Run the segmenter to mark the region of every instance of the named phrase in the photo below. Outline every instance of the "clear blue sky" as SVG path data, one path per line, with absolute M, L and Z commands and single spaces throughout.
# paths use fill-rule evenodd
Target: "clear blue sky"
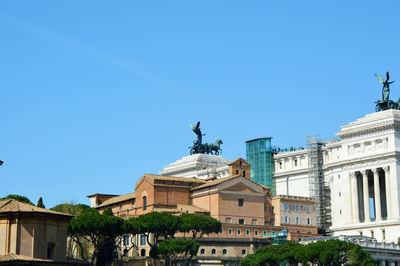
M 374 111 L 374 102 L 381 97 L 381 86 L 372 73 L 384 74 L 388 70 L 396 81 L 393 85 L 390 98 L 397 100 L 400 96 L 400 1 L 124 1 L 1 1 L 0 5 L 0 110 L 2 119 L 0 135 L 0 157 L 5 163 L 0 169 L 0 197 L 12 193 L 26 195 L 35 203 L 41 195 L 47 208 L 68 201 L 87 203 L 86 195 L 97 192 L 120 194 L 133 192 L 136 181 L 145 173 L 156 173 L 165 166 L 188 154 L 190 146 L 195 137 L 188 125 L 200 120 L 208 142 L 223 138 L 223 156 L 231 160 L 240 156 L 245 157 L 245 139 L 272 135 L 274 146 L 304 146 L 306 136 L 318 134 L 323 138 L 331 138 L 341 126 Z

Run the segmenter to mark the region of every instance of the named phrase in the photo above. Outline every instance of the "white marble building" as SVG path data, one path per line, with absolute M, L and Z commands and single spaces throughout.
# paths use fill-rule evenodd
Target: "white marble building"
M 308 150 L 297 150 L 299 151 L 283 152 L 279 153 L 274 156 L 275 171 L 274 174 L 274 180 L 276 187 L 276 195 L 289 195 L 306 197 L 310 197 L 309 182 L 309 173 Z
M 399 204 L 400 198 L 399 187 L 400 171 L 400 110 L 388 110 L 380 112 L 369 114 L 362 118 L 343 127 L 335 134 L 342 140 L 334 142 L 326 143 L 322 150 L 323 156 L 323 172 L 325 183 L 330 187 L 330 198 L 332 225 L 330 229 L 333 235 L 361 235 L 373 237 L 380 241 L 390 242 L 395 241 L 400 237 L 400 208 Z M 300 196 L 310 196 L 308 150 L 278 153 L 274 158 L 275 164 L 275 174 L 274 178 L 277 194 Z
M 164 167 L 163 170 L 159 171 L 160 175 L 174 176 L 181 177 L 194 177 L 202 179 L 213 178 L 221 178 L 229 176 L 229 161 L 217 155 L 201 154 L 195 154 L 193 155 L 186 156 L 179 160 L 169 165 Z

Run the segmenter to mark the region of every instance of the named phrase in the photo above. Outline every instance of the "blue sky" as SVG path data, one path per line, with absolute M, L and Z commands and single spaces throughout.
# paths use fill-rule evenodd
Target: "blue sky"
M 381 86 L 372 74 L 389 72 L 396 81 L 392 86 L 391 98 L 397 100 L 400 96 L 400 25 L 398 1 L 143 1 L 4 1 L 0 2 L 0 108 L 3 126 L 0 132 L 0 157 L 5 163 L 0 169 L 0 197 L 11 193 L 25 195 L 35 203 L 41 195 L 47 208 L 63 202 L 88 203 L 86 195 L 96 193 L 123 194 L 133 192 L 136 181 L 145 173 L 156 173 L 164 167 L 186 155 L 195 137 L 188 125 L 200 121 L 207 143 L 220 138 L 224 141 L 222 156 L 231 160 L 245 156 L 245 140 L 265 136 L 272 136 L 274 145 L 284 147 L 305 145 L 305 136 L 318 134 L 323 138 L 332 138 L 341 126 L 374 111 L 374 102 L 381 97 Z

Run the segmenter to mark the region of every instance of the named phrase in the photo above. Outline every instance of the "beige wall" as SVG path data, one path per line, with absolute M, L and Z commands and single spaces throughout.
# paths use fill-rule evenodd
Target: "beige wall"
M 32 216 L 31 214 L 11 216 L 0 218 L 0 255 L 4 255 L 12 253 L 29 257 L 46 259 L 48 254 L 47 253 L 49 243 L 54 243 L 54 252 L 51 259 L 66 259 L 66 244 L 68 220 L 69 219 L 53 217 L 50 215 L 46 215 Z
M 171 204 L 190 204 L 190 187 L 174 187 L 168 186 L 154 185 L 155 193 L 154 203 Z

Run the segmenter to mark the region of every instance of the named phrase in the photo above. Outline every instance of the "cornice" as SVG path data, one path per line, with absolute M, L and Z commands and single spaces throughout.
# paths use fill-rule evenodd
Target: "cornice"
M 322 170 L 329 170 L 332 168 L 342 167 L 345 170 L 360 168 L 362 168 L 367 166 L 371 166 L 371 163 L 378 164 L 385 164 L 389 163 L 394 162 L 400 157 L 400 152 L 389 152 L 381 154 L 364 156 L 352 159 L 344 160 L 324 165 Z
M 332 225 L 329 230 L 336 231 L 352 230 L 359 229 L 367 229 L 375 227 L 388 226 L 396 225 L 400 225 L 400 220 L 398 219 L 394 220 L 390 220 L 377 222 L 376 221 L 363 223 L 349 224 L 346 225 L 333 227 Z
M 309 168 L 307 166 L 307 168 L 295 170 L 293 170 L 282 172 L 277 173 L 275 172 L 273 176 L 276 177 L 280 177 L 290 175 L 298 175 L 302 174 L 307 173 L 309 172 Z
M 352 137 L 357 136 L 374 133 L 392 129 L 396 130 L 400 130 L 400 121 L 394 120 L 390 120 L 388 121 L 383 121 L 358 127 L 348 128 L 350 129 L 344 129 L 340 131 L 335 133 L 336 135 L 337 136 L 341 138 L 343 143 L 344 139 Z

